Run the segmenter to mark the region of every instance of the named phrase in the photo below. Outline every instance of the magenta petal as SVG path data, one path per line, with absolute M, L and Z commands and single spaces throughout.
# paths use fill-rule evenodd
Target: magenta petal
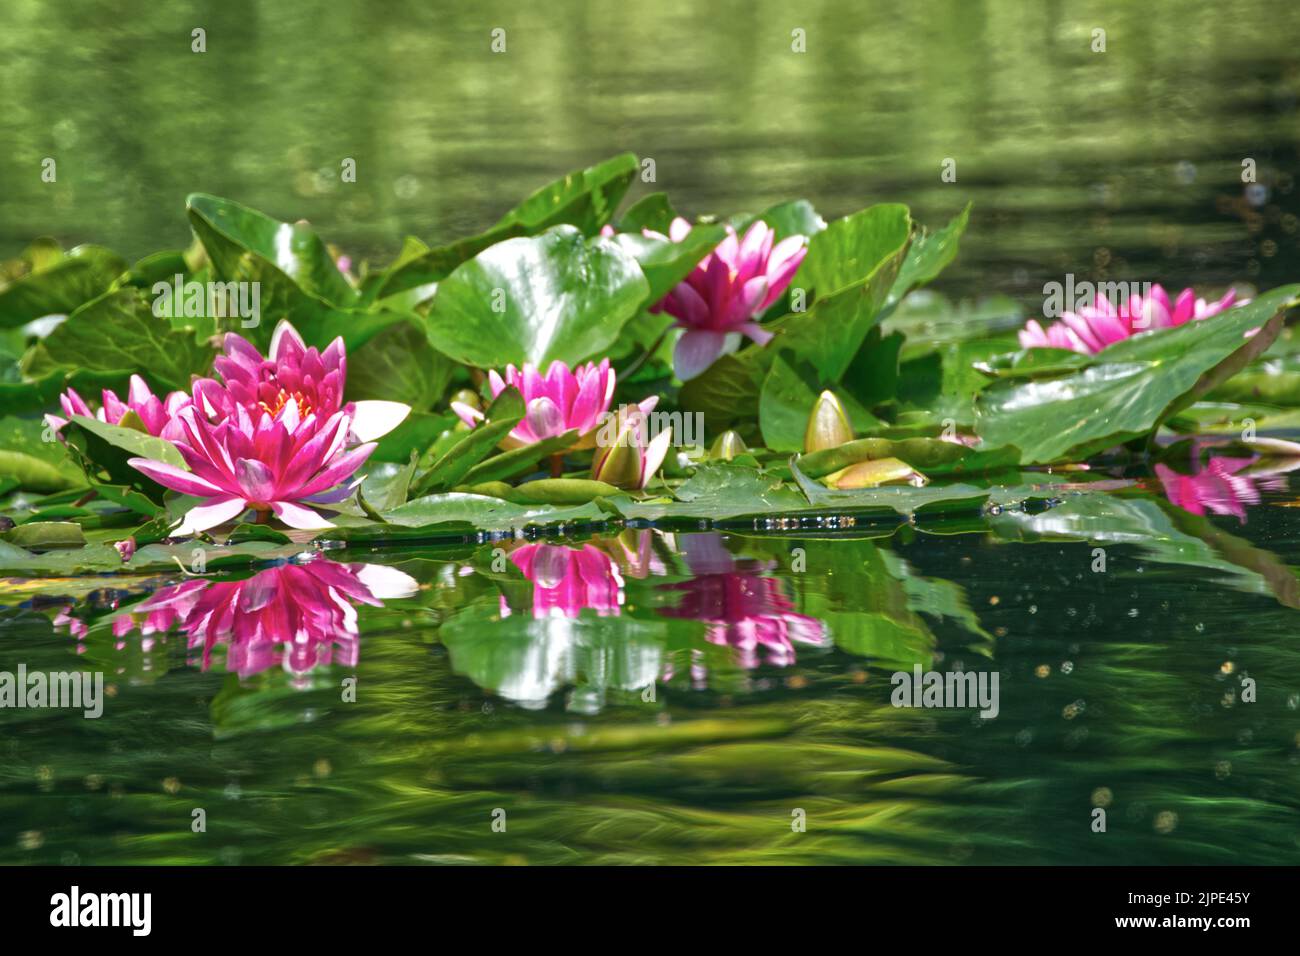
M 185 494 L 200 497 L 208 497 L 221 494 L 225 490 L 191 473 L 166 463 L 144 458 L 129 458 L 128 464 L 166 488 Z
M 223 341 L 223 350 L 230 363 L 238 369 L 252 377 L 256 377 L 264 360 L 262 355 L 255 346 L 236 333 L 227 333 Z M 220 356 L 216 361 L 221 362 Z
M 153 398 L 153 394 L 143 379 L 137 374 L 132 374 L 129 380 L 128 403 L 132 405 L 143 405 Z
M 676 310 L 669 309 L 670 313 L 685 323 L 698 328 L 705 328 L 709 327 L 710 312 L 709 307 L 705 300 L 696 290 L 686 283 L 680 283 L 668 297 L 676 307 Z
M 281 493 L 297 498 L 305 497 L 331 488 L 353 474 L 367 460 L 377 447 L 377 443 L 369 443 L 355 448 L 334 459 L 327 467 L 305 484 L 296 489 L 281 489 Z
M 241 458 L 235 462 L 235 473 L 244 497 L 255 504 L 269 502 L 274 496 L 275 487 L 274 476 L 270 468 L 261 461 Z
M 319 530 L 333 527 L 333 524 L 314 511 L 287 501 L 271 502 L 272 512 L 287 526 L 301 530 Z
M 549 438 L 561 434 L 565 431 L 565 419 L 559 407 L 549 396 L 541 396 L 530 401 L 527 406 L 526 421 L 534 436 L 539 440 Z
M 608 402 L 605 392 L 605 379 L 597 375 L 589 375 L 583 381 L 576 397 L 573 402 L 566 424 L 568 428 L 577 428 L 583 435 L 595 427 L 600 415 L 608 409 Z
M 1018 336 L 1019 343 L 1023 349 L 1043 347 L 1048 346 L 1047 334 L 1036 320 L 1029 319 L 1024 328 L 1019 331 Z
M 768 295 L 768 280 L 762 275 L 747 281 L 732 302 L 725 319 L 725 326 L 731 328 L 761 314 L 760 305 Z
M 457 401 L 453 401 L 449 404 L 452 409 L 463 422 L 472 428 L 477 426 L 479 422 L 485 420 L 485 415 L 480 411 L 464 403 Z
M 722 353 L 726 339 L 725 333 L 716 331 L 691 329 L 686 331 L 679 339 L 674 349 L 674 370 L 679 379 L 686 381 L 696 377 L 708 368 Z
M 1090 352 L 1095 353 L 1103 349 L 1103 344 L 1090 327 L 1089 321 L 1079 314 L 1065 311 L 1061 317 L 1061 322 L 1074 333 L 1086 346 Z

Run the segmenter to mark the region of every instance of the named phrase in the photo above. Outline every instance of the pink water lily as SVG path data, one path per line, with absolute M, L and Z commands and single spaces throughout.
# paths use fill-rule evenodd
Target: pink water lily
M 94 412 L 75 390 L 71 388 L 59 396 L 61 407 L 67 418 L 46 414 L 46 420 L 57 432 L 74 416 L 84 416 L 118 426 L 131 412 L 136 416 L 150 435 L 169 439 L 179 434 L 177 427 L 168 428 L 179 410 L 189 405 L 191 400 L 187 393 L 176 391 L 161 399 L 152 392 L 146 382 L 137 373 L 130 376 L 126 402 L 122 401 L 113 390 L 104 389 L 101 394 L 101 407 Z
M 798 234 L 775 243 L 775 231 L 761 220 L 752 224 L 741 239 L 730 225 L 726 237 L 693 271 L 650 310 L 670 313 L 685 330 L 674 348 L 674 371 L 683 382 L 699 375 L 723 354 L 737 347 L 741 333 L 762 346 L 773 336 L 755 320 L 780 297 L 796 273 L 807 252 L 807 238 Z M 647 231 L 646 236 L 681 243 L 691 231 L 692 225 L 680 216 L 671 222 L 668 236 Z
M 213 426 L 191 406 L 177 415 L 184 436 L 174 442 L 191 471 L 147 458 L 130 458 L 129 464 L 168 489 L 205 499 L 203 504 L 190 509 L 172 536 L 192 535 L 231 520 L 251 509 L 263 518 L 270 512 L 291 528 L 316 529 L 332 527 L 332 523 L 304 504 L 337 503 L 350 495 L 356 484 L 344 484 L 376 449 L 374 442 L 348 448 L 347 442 L 352 423 L 346 412 L 334 412 L 317 427 L 310 416 L 300 421 L 297 402 L 289 402 L 274 416 L 265 409 L 254 419 L 242 404 L 234 405 L 231 417 Z
M 190 580 L 162 589 L 112 623 L 115 636 L 124 637 L 137 627 L 146 638 L 178 628 L 186 637 L 189 648 L 201 651 L 203 670 L 210 668 L 212 650 L 220 644 L 226 647 L 226 670 L 247 677 L 277 664 L 298 675 L 334 661 L 350 667 L 357 664 L 360 639 L 355 604 L 381 606 L 385 599 L 409 596 L 418 590 L 418 583 L 406 573 L 383 565 L 338 563 L 318 558 L 305 563 L 275 566 L 239 581 Z
M 1213 317 L 1232 307 L 1236 301 L 1236 292 L 1231 290 L 1218 300 L 1211 302 L 1197 298 L 1193 289 L 1185 288 L 1172 303 L 1164 289 L 1156 283 L 1148 296 L 1134 295 L 1117 310 L 1104 295 L 1097 295 L 1093 305 L 1082 307 L 1076 312 L 1063 312 L 1060 321 L 1045 329 L 1035 320 L 1030 320 L 1019 333 L 1019 343 L 1024 348 L 1052 347 L 1086 354 L 1095 354 L 1111 344 L 1145 331 L 1181 326 L 1189 322 Z
M 526 415 L 501 444 L 506 448 L 523 446 L 559 436 L 570 430 L 579 432 L 573 448 L 590 448 L 594 443 L 596 430 L 609 409 L 616 383 L 616 375 L 607 358 L 597 364 L 590 362 L 572 369 L 563 361 L 553 361 L 544 376 L 532 363 L 525 363 L 522 370 L 508 364 L 504 378 L 494 369 L 487 374 L 493 399 L 511 385 L 519 390 L 525 402 Z M 462 402 L 454 401 L 451 406 L 458 416 L 472 428 L 484 419 L 484 413 Z M 643 412 L 648 413 L 657 405 L 658 396 L 650 396 L 637 405 Z
M 373 441 L 392 430 L 406 418 L 411 408 L 399 402 L 372 400 L 345 403 L 346 351 L 342 338 L 337 336 L 323 352 L 306 344 L 288 320 L 281 320 L 274 330 L 268 355 L 264 357 L 254 345 L 236 333 L 227 333 L 223 342 L 223 354 L 215 359 L 214 368 L 222 379 L 199 379 L 193 384 L 194 402 L 213 425 L 230 418 L 239 406 L 255 421 L 264 411 L 280 421 L 291 406 L 298 423 L 310 422 L 319 427 L 340 410 L 349 416 L 349 443 Z

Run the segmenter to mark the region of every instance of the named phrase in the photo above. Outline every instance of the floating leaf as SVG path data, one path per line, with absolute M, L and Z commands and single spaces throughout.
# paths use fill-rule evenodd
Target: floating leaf
M 0 449 L 0 479 L 10 479 L 15 483 L 11 486 L 39 493 L 50 493 L 74 487 L 81 483 L 67 475 L 53 464 L 23 452 Z
M 885 308 L 890 310 L 912 289 L 925 285 L 937 276 L 957 255 L 960 238 L 966 229 L 973 203 L 968 203 L 961 212 L 942 229 L 932 234 L 923 230 L 914 238 L 890 293 Z
M 26 419 L 8 417 L 0 419 L 0 478 L 8 476 L 18 480 L 18 486 L 30 491 L 48 493 L 84 485 L 84 477 L 76 462 L 67 452 L 65 445 L 58 440 L 53 429 L 42 419 Z
M 570 430 L 560 435 L 505 451 L 487 459 L 474 466 L 465 476 L 464 481 L 468 484 L 474 484 L 512 478 L 529 469 L 553 454 L 559 454 L 572 447 L 579 437 L 578 430 Z
M 860 461 L 825 477 L 824 482 L 828 487 L 840 489 L 853 489 L 872 488 L 889 484 L 906 484 L 918 487 L 928 484 L 929 479 L 906 462 L 896 458 L 889 457 Z
M 678 215 L 665 193 L 657 192 L 645 196 L 629 207 L 622 216 L 619 224 L 621 232 L 640 232 L 643 228 L 668 236 L 671 223 Z
M 180 453 L 172 443 L 139 430 L 106 423 L 86 416 L 76 415 L 71 418 L 72 424 L 93 434 L 108 444 L 127 452 L 131 457 L 142 457 L 170 464 L 180 468 L 187 467 Z
M 534 524 L 546 524 L 562 521 L 600 521 L 604 514 L 593 504 L 563 507 L 545 504 L 519 504 L 499 498 L 460 492 L 450 492 L 416 498 L 383 514 L 384 519 L 395 526 L 413 529 L 442 528 L 449 531 L 461 529 L 500 530 Z M 344 531 L 341 535 L 352 540 L 381 533 L 378 528 L 358 526 Z
M 26 549 L 43 550 L 62 548 L 82 547 L 86 542 L 82 527 L 75 522 L 65 521 L 36 521 L 18 525 L 4 534 L 4 538 L 9 544 Z
M 599 497 L 617 496 L 621 492 L 616 487 L 601 481 L 586 479 L 560 478 L 551 478 L 526 482 L 518 486 L 515 490 L 518 495 L 532 502 L 562 505 L 577 505 L 592 501 Z
M 362 348 L 349 351 L 347 370 L 347 396 L 349 400 L 385 400 L 402 402 L 417 410 L 428 409 L 441 399 L 450 381 L 454 368 L 450 361 L 431 347 L 422 329 L 412 321 L 403 320 L 382 330 Z
M 866 281 L 877 269 L 882 262 L 907 245 L 911 228 L 911 221 L 907 206 L 900 204 L 879 204 L 832 222 L 825 229 L 812 237 L 807 254 L 792 285 L 811 290 L 819 298 Z
M 696 225 L 681 242 L 672 242 L 644 236 L 637 233 L 621 233 L 614 238 L 622 248 L 637 261 L 649 284 L 648 304 L 656 303 L 688 276 L 699 262 L 714 249 L 725 236 L 724 226 L 716 225 Z
M 284 223 L 236 202 L 201 193 L 187 196 L 186 205 L 191 224 L 219 276 L 229 279 L 261 280 L 271 288 L 262 288 L 262 295 L 277 300 L 288 287 L 337 307 L 356 303 L 358 296 L 339 270 L 325 244 L 305 222 Z

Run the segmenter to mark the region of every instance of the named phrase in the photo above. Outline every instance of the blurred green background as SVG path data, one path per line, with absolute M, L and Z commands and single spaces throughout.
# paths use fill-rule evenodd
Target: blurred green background
M 1296 276 L 1300 6 L 1289 0 L 1158 0 L 1149 3 L 982 0 L 781 3 L 764 0 L 638 4 L 565 0 L 535 6 L 492 0 L 472 4 L 183 0 L 168 4 L 7 0 L 0 40 L 0 256 L 14 255 L 35 235 L 104 243 L 131 257 L 187 242 L 183 197 L 196 189 L 232 198 L 284 219 L 307 218 L 356 260 L 388 261 L 408 233 L 436 243 L 477 231 L 542 182 L 627 148 L 656 161 L 656 183 L 688 214 L 730 213 L 806 196 L 829 218 L 882 199 L 910 202 L 922 220 L 937 224 L 973 198 L 977 208 L 962 256 L 944 282 L 962 296 L 1001 290 L 1032 301 L 1061 274 L 1218 285 L 1241 279 L 1266 287 Z M 1257 161 L 1259 183 L 1252 190 L 1240 181 L 1243 157 Z M 207 53 L 191 53 L 191 30 L 206 29 Z M 340 182 L 342 159 L 357 160 L 357 182 Z M 57 183 L 39 178 L 45 156 L 57 159 Z M 939 180 L 943 159 L 956 159 L 957 182 Z M 492 29 L 505 29 L 506 52 L 490 51 Z M 806 53 L 791 52 L 794 29 L 806 30 Z M 1090 49 L 1097 28 L 1106 30 L 1106 52 Z

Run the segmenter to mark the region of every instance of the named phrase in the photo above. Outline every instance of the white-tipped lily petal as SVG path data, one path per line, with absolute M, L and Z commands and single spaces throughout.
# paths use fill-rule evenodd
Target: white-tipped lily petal
M 376 400 L 366 400 L 354 402 L 354 413 L 351 425 L 352 434 L 360 442 L 371 442 L 390 432 L 405 420 L 411 410 L 410 406 L 399 402 Z

